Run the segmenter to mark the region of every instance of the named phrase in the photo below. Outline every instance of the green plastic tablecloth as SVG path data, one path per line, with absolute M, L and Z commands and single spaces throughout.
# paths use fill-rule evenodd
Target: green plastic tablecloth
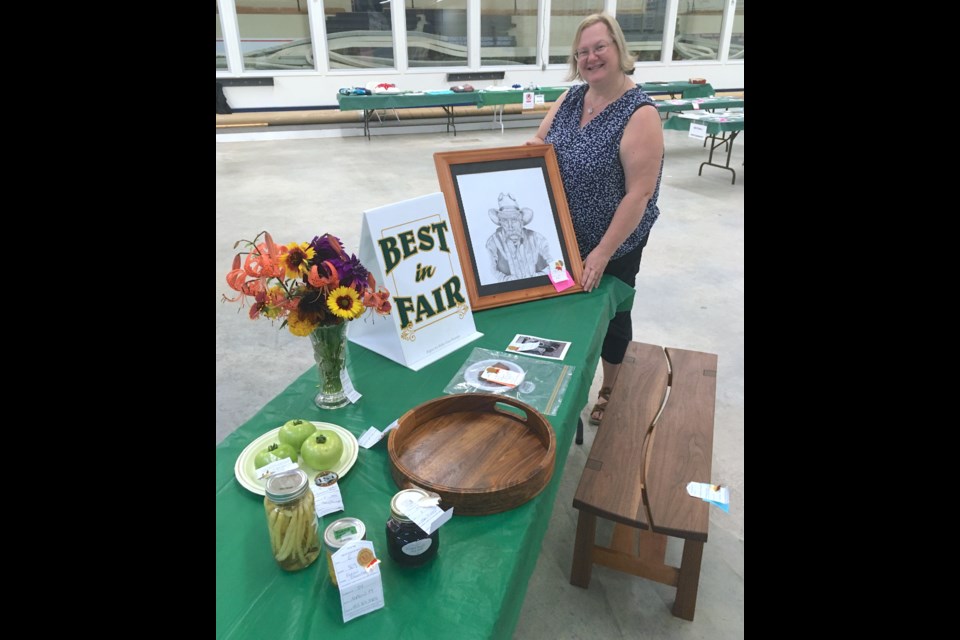
M 402 108 L 477 105 L 477 92 L 468 92 L 458 93 L 452 92 L 440 94 L 398 94 L 394 95 L 384 94 L 379 94 L 367 96 L 348 96 L 336 94 L 340 111 Z
M 693 98 L 711 96 L 715 94 L 713 87 L 708 83 L 693 83 L 680 81 L 660 82 L 649 81 L 641 83 L 642 89 L 648 93 L 656 93 L 663 92 L 673 94 L 681 94 L 681 98 Z
M 482 91 L 478 92 L 478 99 L 477 106 L 480 107 L 496 105 L 517 104 L 521 104 L 523 100 L 523 94 L 527 91 L 522 89 L 517 90 L 503 91 Z M 544 102 L 554 102 L 570 87 L 543 87 L 532 91 L 536 94 L 544 94 Z
M 744 108 L 744 100 L 737 98 L 709 97 L 707 98 L 694 98 L 667 100 L 662 100 L 657 102 L 657 109 L 661 112 L 678 112 L 694 110 L 694 104 L 696 104 L 699 110 L 705 110 L 739 108 Z
M 334 411 L 321 411 L 312 405 L 318 375 L 312 367 L 216 448 L 216 638 L 242 639 L 433 640 L 508 639 L 512 636 L 550 517 L 581 409 L 586 405 L 608 319 L 632 304 L 634 290 L 606 275 L 596 290 L 477 312 L 473 317 L 483 337 L 415 373 L 358 345 L 349 344 L 351 381 L 363 396 L 357 403 Z M 343 624 L 338 590 L 330 583 L 324 554 L 310 568 L 290 574 L 280 570 L 272 558 L 261 496 L 246 491 L 234 477 L 234 462 L 248 443 L 293 417 L 338 424 L 358 436 L 371 425 L 381 429 L 416 405 L 443 395 L 443 389 L 475 347 L 503 350 L 517 332 L 572 342 L 563 363 L 577 367 L 556 416 L 549 418 L 557 437 L 555 472 L 549 484 L 536 498 L 508 512 L 483 516 L 456 516 L 441 528 L 439 554 L 422 568 L 399 568 L 387 554 L 385 531 L 390 499 L 398 489 L 391 477 L 385 439 L 370 449 L 360 448 L 356 464 L 339 482 L 346 510 L 321 518 L 320 530 L 338 517 L 353 516 L 363 521 L 381 563 L 385 607 Z
M 689 130 L 690 123 L 706 124 L 708 135 L 715 135 L 725 132 L 738 132 L 744 130 L 744 113 L 725 114 L 695 113 L 685 112 L 665 121 L 663 125 L 665 129 L 685 131 Z

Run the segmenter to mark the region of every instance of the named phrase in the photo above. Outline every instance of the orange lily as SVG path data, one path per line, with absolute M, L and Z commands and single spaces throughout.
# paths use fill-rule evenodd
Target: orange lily
M 389 291 L 385 288 L 381 287 L 377 290 L 376 282 L 373 274 L 368 274 L 368 279 L 369 289 L 363 293 L 363 305 L 372 308 L 380 315 L 388 315 L 391 310 L 391 304 L 388 299 L 390 295 Z
M 339 276 L 337 271 L 329 261 L 322 262 L 331 275 L 327 277 L 320 276 L 318 267 L 315 265 L 311 268 L 308 277 L 309 284 L 317 288 L 326 288 L 333 289 L 339 287 Z

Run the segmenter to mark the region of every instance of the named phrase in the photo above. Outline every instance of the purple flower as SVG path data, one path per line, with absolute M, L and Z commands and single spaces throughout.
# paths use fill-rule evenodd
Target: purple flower
M 346 259 L 347 257 L 342 244 L 338 238 L 329 234 L 323 234 L 325 235 L 316 237 L 311 241 L 310 246 L 316 251 L 313 264 L 319 264 L 325 260 Z
M 368 272 L 355 255 L 351 255 L 348 259 L 342 260 L 338 258 L 330 261 L 337 270 L 341 285 L 351 286 L 361 292 L 365 290 L 368 280 Z

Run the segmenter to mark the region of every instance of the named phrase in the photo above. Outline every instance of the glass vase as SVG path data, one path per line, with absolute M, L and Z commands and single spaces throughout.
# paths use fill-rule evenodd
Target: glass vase
M 346 332 L 347 326 L 346 321 L 336 325 L 321 326 L 314 330 L 310 335 L 319 374 L 319 391 L 314 400 L 316 406 L 322 409 L 336 409 L 347 405 L 349 401 L 343 387 L 341 374 L 346 375 L 346 349 L 347 341 Z

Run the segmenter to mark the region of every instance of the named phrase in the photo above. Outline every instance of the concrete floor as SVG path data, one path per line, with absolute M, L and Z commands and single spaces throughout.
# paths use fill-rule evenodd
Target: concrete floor
M 635 340 L 719 354 L 712 479 L 731 488 L 730 514 L 713 508 L 709 538 L 704 551 L 695 621 L 689 622 L 671 616 L 674 588 L 595 566 L 589 590 L 568 584 L 577 514 L 571 502 L 597 428 L 587 424 L 589 408 L 584 407 L 585 442 L 571 447 L 554 509 L 514 636 L 516 640 L 618 639 L 622 638 L 731 640 L 744 637 L 744 278 L 744 135 L 735 141 L 731 164 L 737 171 L 736 184 L 730 185 L 730 172 L 706 166 L 698 178 L 698 167 L 708 156 L 701 143 L 678 131 L 665 131 L 666 158 L 659 203 L 662 213 L 652 232 L 638 275 L 633 315 Z M 328 232 L 340 237 L 350 252 L 358 249 L 363 210 L 439 191 L 432 155 L 436 151 L 520 145 L 535 132 L 529 125 L 501 132 L 460 126 L 457 136 L 422 132 L 366 138 L 356 136 L 236 142 L 256 135 L 217 135 L 216 349 L 217 355 L 217 444 L 314 363 L 302 339 L 271 327 L 268 321 L 251 321 L 232 304 L 220 302 L 236 239 L 249 239 L 265 228 L 278 240 Z M 318 131 L 300 130 L 284 135 L 341 136 L 340 130 Z M 680 544 L 668 544 L 668 560 L 679 565 Z M 600 386 L 599 370 L 590 395 L 594 399 Z

